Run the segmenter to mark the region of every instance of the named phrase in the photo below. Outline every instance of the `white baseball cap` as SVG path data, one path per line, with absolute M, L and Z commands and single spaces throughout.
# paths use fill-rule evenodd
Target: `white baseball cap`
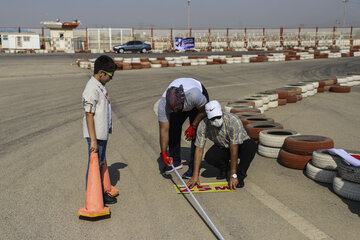
M 210 119 L 214 117 L 221 116 L 222 116 L 222 110 L 221 106 L 219 102 L 215 100 L 213 100 L 209 102 L 205 105 L 205 109 L 207 116 L 207 118 Z

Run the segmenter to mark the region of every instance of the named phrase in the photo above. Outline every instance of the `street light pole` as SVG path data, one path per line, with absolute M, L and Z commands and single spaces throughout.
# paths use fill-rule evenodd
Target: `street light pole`
M 188 4 L 188 35 L 190 38 L 190 4 L 191 0 L 187 0 Z
M 346 3 L 350 1 L 348 0 L 342 0 L 344 3 L 344 10 L 343 23 L 343 27 L 347 26 L 346 25 Z

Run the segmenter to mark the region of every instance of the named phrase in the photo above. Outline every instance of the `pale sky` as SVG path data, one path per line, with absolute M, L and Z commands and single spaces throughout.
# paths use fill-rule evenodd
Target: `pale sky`
M 132 27 L 139 28 L 143 27 L 147 28 L 152 26 L 160 28 L 187 28 L 187 0 L 108 0 L 56 0 L 1 0 L 0 9 L 0 27 L 42 27 L 40 21 L 60 19 L 62 21 L 71 21 L 78 18 L 82 23 L 81 27 L 104 27 L 125 28 Z M 306 27 L 330 27 L 335 25 L 338 20 L 342 27 L 344 12 L 344 3 L 340 0 L 191 0 L 191 28 L 198 28 L 271 28 L 285 27 L 292 28 L 302 25 Z M 350 0 L 347 4 L 347 11 L 346 26 L 360 26 L 360 0 Z

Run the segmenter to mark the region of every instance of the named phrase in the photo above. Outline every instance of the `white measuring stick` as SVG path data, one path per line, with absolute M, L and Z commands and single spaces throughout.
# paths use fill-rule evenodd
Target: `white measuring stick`
M 187 185 L 183 180 L 173 165 L 172 163 L 171 165 L 172 167 L 179 178 L 186 188 L 189 193 L 201 210 L 206 217 L 208 221 L 211 225 L 217 234 L 220 239 L 223 240 L 224 240 L 223 236 L 221 234 L 208 216 L 199 203 L 190 190 L 187 186 Z

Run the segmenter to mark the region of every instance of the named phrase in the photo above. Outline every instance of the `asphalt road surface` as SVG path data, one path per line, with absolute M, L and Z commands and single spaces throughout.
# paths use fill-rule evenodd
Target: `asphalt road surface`
M 160 174 L 161 166 L 157 118 L 153 110 L 154 105 L 170 82 L 178 77 L 192 77 L 202 82 L 207 89 L 211 99 L 220 101 L 224 105 L 227 101 L 242 98 L 250 94 L 305 80 L 331 78 L 351 72 L 360 72 L 360 58 L 347 58 L 265 63 L 199 66 L 123 71 L 116 72 L 112 81 L 107 85 L 112 101 L 114 131 L 108 143 L 107 158 L 112 183 L 121 191 L 117 204 L 111 206 L 111 218 L 94 221 L 80 220 L 76 211 L 85 204 L 85 175 L 87 164 L 87 143 L 82 137 L 82 115 L 81 94 L 91 74 L 88 70 L 77 68 L 75 60 L 85 55 L 0 55 L 0 136 L 0 233 L 1 239 L 216 239 L 216 235 L 211 231 L 191 197 L 175 193 L 173 185 L 181 183 L 174 173 L 167 178 Z M 248 173 L 244 188 L 234 192 L 197 194 L 196 197 L 225 239 L 360 239 L 360 202 L 343 199 L 333 192 L 331 185 L 317 183 L 310 179 L 301 171 L 283 167 L 275 160 L 256 155 Z M 360 87 L 356 86 L 349 94 L 320 93 L 295 104 L 288 104 L 266 112 L 266 116 L 273 118 L 287 128 L 301 133 L 327 136 L 334 140 L 336 148 L 360 150 Z M 202 183 L 215 182 L 216 170 L 204 163 L 200 179 Z M 187 170 L 189 143 L 182 141 L 184 168 L 179 170 L 180 174 Z M 212 146 L 209 140 L 205 148 Z

